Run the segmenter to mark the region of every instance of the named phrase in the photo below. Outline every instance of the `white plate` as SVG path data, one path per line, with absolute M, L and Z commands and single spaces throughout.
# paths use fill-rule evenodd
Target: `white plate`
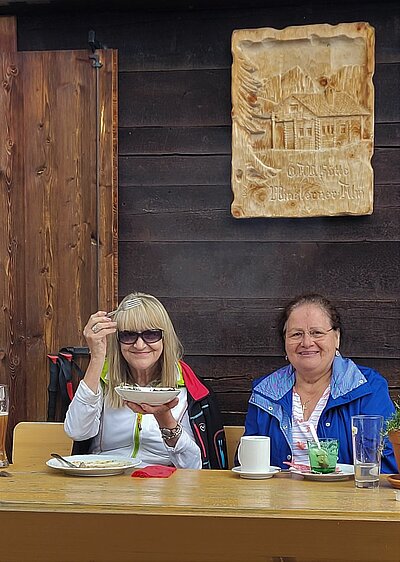
M 123 386 L 118 386 L 114 390 L 125 400 L 139 404 L 160 405 L 170 401 L 180 393 L 180 389 L 169 389 L 153 387 L 128 388 Z
M 322 474 L 302 472 L 293 468 L 289 469 L 295 474 L 300 475 L 307 480 L 318 481 L 335 481 L 346 480 L 354 476 L 354 466 L 346 464 L 338 464 L 337 466 L 340 470 L 340 472 L 330 473 L 326 474 Z
M 65 456 L 66 459 L 72 462 L 78 462 L 82 461 L 88 463 L 103 463 L 107 460 L 109 464 L 102 466 L 91 466 L 79 468 L 80 467 L 73 468 L 66 465 L 56 458 L 49 459 L 46 463 L 50 468 L 63 472 L 69 475 L 80 476 L 108 476 L 121 474 L 126 470 L 134 467 L 140 464 L 141 461 L 136 459 L 128 459 L 116 456 L 100 455 L 96 455 L 81 455 Z
M 250 479 L 264 479 L 271 478 L 282 469 L 278 468 L 280 467 L 270 466 L 269 471 L 261 472 L 251 472 L 243 471 L 241 466 L 232 468 L 232 472 L 239 474 L 241 478 Z

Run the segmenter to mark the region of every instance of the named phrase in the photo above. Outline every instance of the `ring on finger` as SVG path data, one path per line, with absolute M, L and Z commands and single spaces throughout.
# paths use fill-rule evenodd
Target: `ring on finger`
M 92 330 L 95 333 L 97 333 L 100 329 L 99 323 L 98 325 L 97 323 L 93 325 Z

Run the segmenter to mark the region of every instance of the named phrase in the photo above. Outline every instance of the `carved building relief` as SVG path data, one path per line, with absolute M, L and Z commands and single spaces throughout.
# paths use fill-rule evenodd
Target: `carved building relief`
M 280 30 L 269 28 L 234 31 L 232 39 L 233 64 L 232 69 L 232 188 L 234 195 L 231 211 L 235 218 L 256 217 L 302 217 L 371 214 L 373 209 L 373 173 L 371 162 L 373 151 L 374 105 L 374 90 L 372 80 L 374 68 L 374 29 L 365 22 L 331 26 L 327 24 L 293 27 Z

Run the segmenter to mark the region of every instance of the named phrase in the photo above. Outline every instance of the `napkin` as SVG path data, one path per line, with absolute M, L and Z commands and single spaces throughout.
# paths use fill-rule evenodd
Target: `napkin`
M 176 471 L 176 467 L 165 466 L 161 465 L 150 465 L 142 469 L 135 470 L 131 475 L 132 477 L 149 478 L 166 478 L 172 475 Z

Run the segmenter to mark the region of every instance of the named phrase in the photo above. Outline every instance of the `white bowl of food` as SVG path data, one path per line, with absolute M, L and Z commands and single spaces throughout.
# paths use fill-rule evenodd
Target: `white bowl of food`
M 153 406 L 160 405 L 167 403 L 174 399 L 180 393 L 180 389 L 168 387 L 141 387 L 130 385 L 119 385 L 114 389 L 124 400 L 140 404 L 148 404 Z

